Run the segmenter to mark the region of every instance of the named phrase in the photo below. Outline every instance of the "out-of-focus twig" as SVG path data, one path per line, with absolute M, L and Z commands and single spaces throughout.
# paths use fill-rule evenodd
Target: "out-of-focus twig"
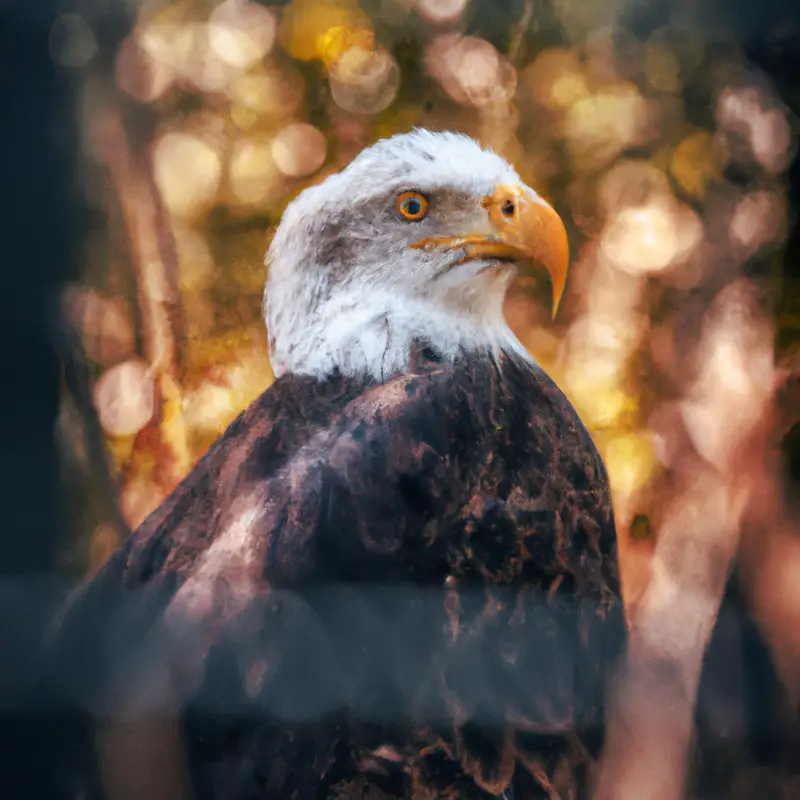
M 147 155 L 134 151 L 119 113 L 111 107 L 100 112 L 95 133 L 115 187 L 127 231 L 143 329 L 144 355 L 154 371 L 158 421 L 159 452 L 157 459 L 158 486 L 165 495 L 175 487 L 190 466 L 187 429 L 182 410 L 182 394 L 178 376 L 177 344 L 174 325 L 180 301 L 177 286 L 177 257 L 167 218 L 159 198 Z M 185 763 L 184 746 L 177 717 L 137 718 L 126 720 L 96 721 L 95 738 L 106 795 L 112 800 L 140 797 L 183 799 L 192 795 Z
M 748 471 L 761 477 L 750 486 L 751 498 L 743 518 L 742 541 L 739 556 L 744 587 L 752 605 L 755 618 L 769 643 L 774 661 L 794 706 L 800 708 L 800 643 L 796 634 L 800 626 L 800 594 L 797 588 L 797 576 L 800 572 L 800 522 L 792 508 L 786 507 L 793 499 L 786 497 L 779 450 L 780 441 L 800 419 L 800 371 L 787 370 L 780 373 L 776 382 L 775 398 L 759 448 L 748 453 Z
M 106 506 L 106 513 L 120 541 L 131 533 L 121 509 L 119 487 L 105 445 L 103 431 L 91 397 L 89 373 L 84 348 L 79 333 L 74 327 L 62 305 L 55 309 L 54 320 L 53 340 L 61 361 L 66 389 L 72 397 L 81 419 L 86 442 L 86 449 L 93 474 L 100 483 L 102 498 Z
M 595 800 L 624 800 L 643 797 L 670 800 L 683 797 L 697 690 L 703 656 L 716 620 L 730 565 L 736 554 L 758 620 L 771 645 L 778 668 L 790 692 L 797 696 L 800 657 L 793 633 L 786 635 L 787 616 L 792 615 L 792 633 L 800 622 L 794 595 L 788 602 L 769 569 L 768 553 L 779 548 L 781 564 L 787 562 L 787 541 L 793 542 L 794 564 L 800 566 L 800 538 L 786 536 L 787 515 L 780 494 L 774 441 L 800 413 L 800 382 L 790 379 L 778 383 L 773 399 L 754 422 L 723 475 L 708 467 L 674 504 L 695 511 L 666 524 L 654 554 L 653 577 L 633 618 L 630 655 L 613 697 L 608 739 Z
M 515 63 L 531 20 L 533 11 L 533 0 L 524 0 L 523 12 L 519 20 L 511 30 L 507 55 L 510 62 Z
M 777 464 L 769 456 L 778 423 L 776 413 L 778 384 L 757 388 L 765 392 L 748 396 L 747 414 L 739 414 L 734 428 L 729 427 L 730 413 L 721 413 L 717 421 L 709 421 L 732 446 L 708 452 L 714 459 L 713 463 L 689 447 L 680 463 L 681 484 L 668 504 L 653 557 L 651 578 L 632 616 L 630 646 L 626 662 L 612 698 L 607 741 L 595 800 L 623 800 L 646 797 L 655 800 L 677 800 L 684 797 L 698 688 L 704 656 L 718 616 L 731 566 L 747 539 L 748 519 L 758 508 L 765 526 L 776 526 L 780 516 Z M 715 407 L 723 410 L 737 399 L 715 381 L 705 384 Z M 720 339 L 735 353 L 735 338 Z
M 157 192 L 148 155 L 134 152 L 119 113 L 113 109 L 104 109 L 98 118 L 98 138 L 102 137 L 102 151 L 110 172 L 122 210 L 127 230 L 142 321 L 145 356 L 154 370 L 158 403 L 160 444 L 161 450 L 157 463 L 160 488 L 166 493 L 170 491 L 185 474 L 190 464 L 187 430 L 182 411 L 182 396 L 177 367 L 178 357 L 174 325 L 180 305 L 177 287 L 177 257 L 168 222 Z
M 718 614 L 730 565 L 739 543 L 739 526 L 728 512 L 737 502 L 718 474 L 710 468 L 686 488 L 675 504 L 677 510 L 666 522 L 654 554 L 652 576 L 633 617 L 628 657 L 612 701 L 607 741 L 596 800 L 623 800 L 646 797 L 655 800 L 678 800 L 683 797 L 694 718 L 694 710 L 704 653 Z

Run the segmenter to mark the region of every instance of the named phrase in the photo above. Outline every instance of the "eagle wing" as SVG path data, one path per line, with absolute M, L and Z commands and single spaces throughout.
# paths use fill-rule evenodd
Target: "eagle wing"
M 71 601 L 55 633 L 51 662 L 58 665 L 60 690 L 73 706 L 95 715 L 134 716 L 170 709 L 182 715 L 196 794 L 201 797 L 325 797 L 373 765 L 391 796 L 486 796 L 504 791 L 520 768 L 540 787 L 551 780 L 560 754 L 573 752 L 576 738 L 591 750 L 603 721 L 603 683 L 624 642 L 614 523 L 606 474 L 595 446 L 565 397 L 540 370 L 513 360 L 470 359 L 455 365 L 430 363 L 378 385 L 338 377 L 322 384 L 297 376 L 282 378 L 237 420 L 168 499 Z

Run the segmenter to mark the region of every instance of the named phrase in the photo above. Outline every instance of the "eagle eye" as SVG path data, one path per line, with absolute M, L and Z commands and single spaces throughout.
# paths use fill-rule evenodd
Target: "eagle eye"
M 429 204 L 427 199 L 420 193 L 413 191 L 406 191 L 397 196 L 395 205 L 398 213 L 402 218 L 408 221 L 419 221 L 425 217 L 427 213 Z

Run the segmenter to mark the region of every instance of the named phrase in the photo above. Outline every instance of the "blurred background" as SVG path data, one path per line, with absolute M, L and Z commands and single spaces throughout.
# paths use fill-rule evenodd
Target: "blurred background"
M 745 547 L 752 573 L 769 572 L 767 602 L 800 610 L 800 548 L 787 511 L 800 463 L 797 392 L 791 378 L 800 371 L 800 305 L 795 228 L 800 196 L 797 163 L 797 22 L 779 2 L 738 9 L 709 2 L 642 3 L 617 0 L 293 0 L 287 3 L 187 0 L 108 6 L 88 0 L 61 6 L 48 32 L 49 57 L 75 92 L 78 150 L 77 265 L 60 301 L 86 369 L 66 381 L 57 427 L 68 528 L 60 543 L 60 564 L 77 576 L 94 570 L 167 494 L 214 439 L 272 380 L 261 313 L 265 251 L 287 202 L 305 187 L 324 179 L 377 139 L 417 126 L 464 131 L 501 154 L 562 213 L 570 229 L 573 265 L 560 315 L 551 323 L 542 287 L 519 285 L 508 300 L 507 316 L 521 340 L 572 399 L 598 442 L 611 474 L 624 557 L 626 596 L 632 608 L 652 577 L 655 546 L 664 530 L 694 524 L 698 537 L 723 537 L 727 547 Z M 97 414 L 87 418 L 82 391 Z
M 549 320 L 547 287 L 519 284 L 508 299 L 507 317 L 520 339 L 571 398 L 594 436 L 609 468 L 618 519 L 625 597 L 632 623 L 681 598 L 690 605 L 718 595 L 732 562 L 793 699 L 800 700 L 800 517 L 796 497 L 800 481 L 800 169 L 800 17 L 791 0 L 751 3 L 704 0 L 303 0 L 270 3 L 241 0 L 62 0 L 29 4 L 0 0 L 4 249 L 3 338 L 8 432 L 0 452 L 6 532 L 1 549 L 0 630 L 14 642 L 3 653 L 22 653 L 48 596 L 8 577 L 57 573 L 73 580 L 92 573 L 176 484 L 216 437 L 272 380 L 261 313 L 265 250 L 288 201 L 378 139 L 417 126 L 466 132 L 504 156 L 562 214 L 570 233 L 573 264 L 558 319 Z M 16 684 L 0 669 L 0 698 L 5 709 Z

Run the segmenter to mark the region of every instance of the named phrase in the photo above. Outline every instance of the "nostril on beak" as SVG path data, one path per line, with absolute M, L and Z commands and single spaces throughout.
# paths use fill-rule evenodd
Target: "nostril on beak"
M 506 187 L 498 187 L 494 194 L 483 197 L 481 201 L 481 205 L 494 219 L 496 223 L 502 220 L 509 223 L 516 220 L 519 215 L 519 205 L 517 202 L 519 195 L 514 191 Z

